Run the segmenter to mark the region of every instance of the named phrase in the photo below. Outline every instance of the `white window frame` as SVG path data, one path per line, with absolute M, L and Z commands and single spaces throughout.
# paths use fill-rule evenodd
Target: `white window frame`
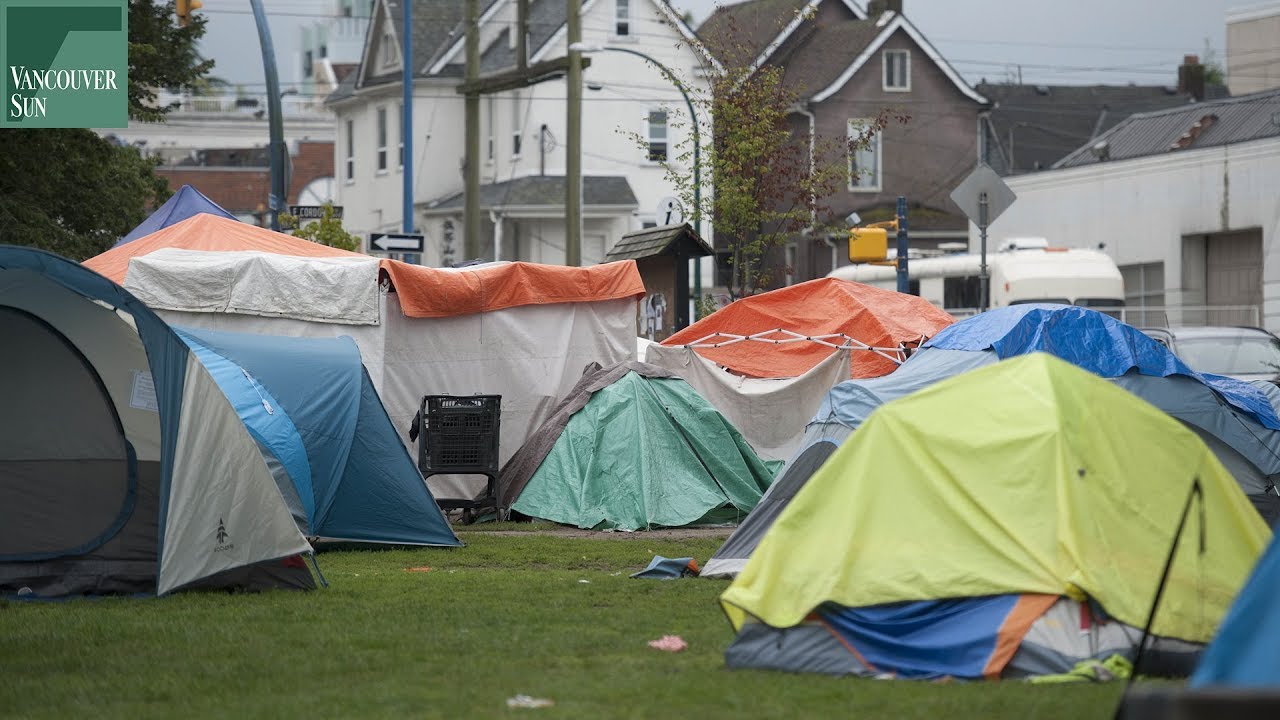
M 387 149 L 387 106 L 378 106 L 375 111 L 375 120 L 376 174 L 381 175 L 387 173 L 388 164 Z
M 876 131 L 871 138 L 871 150 L 865 150 L 850 147 L 847 158 L 848 190 L 852 192 L 881 192 L 883 182 L 883 174 L 882 131 Z M 847 130 L 847 137 L 850 142 L 862 135 L 865 129 L 873 126 L 873 120 L 865 118 L 848 119 Z M 875 169 L 869 177 L 855 172 L 858 167 L 856 161 L 857 156 L 863 153 L 870 153 L 875 161 Z M 855 179 L 860 183 L 867 184 L 855 184 Z
M 346 149 L 344 161 L 345 167 L 345 172 L 344 179 L 347 184 L 353 184 L 355 180 L 355 158 L 354 119 L 346 119 Z
M 669 161 L 671 153 L 670 113 L 664 108 L 650 108 L 644 119 L 643 136 L 646 140 L 646 147 L 644 161 L 651 164 L 657 164 Z M 655 113 L 661 113 L 663 117 L 662 127 L 663 131 L 660 141 L 663 145 L 663 154 L 661 158 L 654 158 L 653 147 L 656 139 L 653 133 L 654 128 L 659 127 L 650 120 Z
M 615 0 L 614 37 L 632 37 L 632 22 L 630 10 L 630 0 Z
M 887 49 L 882 52 L 882 89 L 886 92 L 911 92 L 911 52 L 907 49 Z M 893 64 L 890 57 L 902 57 L 903 83 L 899 85 L 890 85 L 890 71 Z
M 402 102 L 397 105 L 398 125 L 398 162 L 397 169 L 402 171 L 404 166 L 404 107 Z

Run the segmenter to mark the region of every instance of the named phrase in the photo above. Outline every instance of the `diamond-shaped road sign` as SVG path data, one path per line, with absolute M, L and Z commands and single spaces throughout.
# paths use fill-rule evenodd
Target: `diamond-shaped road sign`
M 980 226 L 988 226 L 1016 200 L 1016 196 L 1013 192 L 994 170 L 984 163 L 980 163 L 950 195 L 953 202 L 962 210 L 971 221 Z M 985 193 L 987 204 L 985 224 L 981 214 L 981 199 Z
M 422 252 L 424 245 L 424 235 L 420 234 L 371 233 L 369 244 L 371 250 L 377 252 Z

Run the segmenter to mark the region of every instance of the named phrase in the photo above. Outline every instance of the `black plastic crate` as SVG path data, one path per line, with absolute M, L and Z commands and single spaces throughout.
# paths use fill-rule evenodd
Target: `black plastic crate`
M 419 443 L 419 467 L 425 473 L 472 473 L 483 474 L 497 471 L 498 463 L 501 395 L 447 396 L 424 396 L 421 409 L 423 427 Z

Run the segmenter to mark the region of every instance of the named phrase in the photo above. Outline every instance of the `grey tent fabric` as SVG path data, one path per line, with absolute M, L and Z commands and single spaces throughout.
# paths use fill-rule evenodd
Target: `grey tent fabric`
M 854 430 L 840 423 L 813 422 L 808 425 L 800 449 L 781 471 L 777 479 L 768 489 L 755 508 L 708 561 L 700 577 L 732 577 L 742 570 L 751 554 L 782 511 L 807 481 Z
M 509 508 L 519 496 L 527 483 L 541 465 L 556 443 L 571 417 L 585 406 L 596 392 L 612 384 L 631 371 L 648 378 L 677 378 L 674 374 L 663 368 L 640 362 L 624 362 L 605 368 L 593 362 L 584 369 L 584 373 L 578 382 L 553 410 L 547 420 L 533 433 L 500 470 L 498 495 L 500 508 Z

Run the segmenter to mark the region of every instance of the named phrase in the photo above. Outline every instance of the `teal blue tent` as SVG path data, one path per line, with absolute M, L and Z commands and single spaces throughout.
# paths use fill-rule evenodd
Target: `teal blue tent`
M 351 338 L 307 338 L 268 336 L 178 328 L 177 332 L 212 374 L 264 451 L 280 489 L 304 533 L 319 542 L 353 542 L 461 546 L 426 485 L 398 435 L 363 366 L 357 345 Z

